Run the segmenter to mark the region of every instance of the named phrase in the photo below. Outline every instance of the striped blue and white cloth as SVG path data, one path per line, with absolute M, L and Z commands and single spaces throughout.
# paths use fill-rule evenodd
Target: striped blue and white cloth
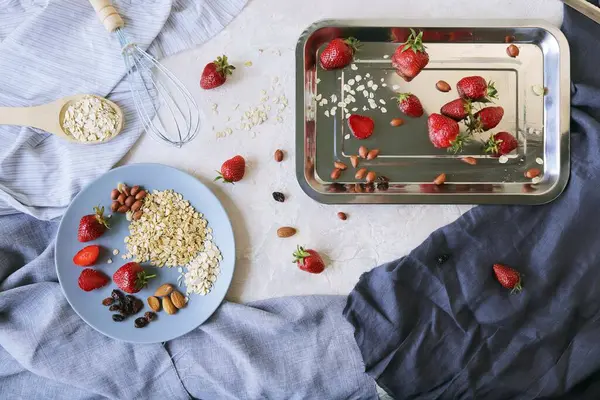
M 65 96 L 81 93 L 90 93 L 107 96 L 121 106 L 126 114 L 126 129 L 118 138 L 101 146 L 91 146 L 72 144 L 39 130 L 23 127 L 0 125 L 0 215 L 24 212 L 41 219 L 52 219 L 61 215 L 76 193 L 94 178 L 108 170 L 130 149 L 142 132 L 124 76 L 125 69 L 116 37 L 107 32 L 96 16 L 87 0 L 2 0 L 0 4 L 0 107 L 20 107 L 40 105 Z M 164 57 L 207 41 L 224 27 L 241 11 L 247 0 L 124 0 L 114 2 L 124 19 L 129 38 L 158 57 Z

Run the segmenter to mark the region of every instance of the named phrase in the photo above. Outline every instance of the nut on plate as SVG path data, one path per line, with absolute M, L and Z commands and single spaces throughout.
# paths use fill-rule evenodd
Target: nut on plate
M 178 309 L 182 309 L 186 306 L 186 302 L 185 298 L 182 293 L 176 290 L 174 290 L 170 295 L 171 302 L 172 302 L 174 306 Z
M 134 196 L 138 194 L 141 189 L 139 185 L 136 185 L 132 187 L 130 191 L 130 196 Z
M 149 306 L 153 311 L 157 312 L 160 310 L 161 306 L 160 299 L 154 296 L 150 296 L 147 298 L 147 302 Z
M 118 196 L 119 198 L 120 193 L 117 189 L 113 189 L 111 192 L 111 200 L 117 200 Z
M 122 193 L 118 196 L 117 200 L 121 205 L 125 204 L 125 201 L 127 197 L 124 193 Z
M 351 163 L 354 168 L 356 168 L 357 167 L 359 163 L 359 159 L 358 156 L 354 155 L 350 156 Z
M 401 118 L 394 118 L 390 121 L 390 125 L 393 127 L 396 127 L 400 126 L 404 124 L 404 120 Z
M 132 206 L 135 202 L 135 197 L 130 195 L 130 196 L 126 198 L 125 203 L 124 203 L 126 206 L 131 208 Z
M 366 157 L 367 160 L 372 160 L 376 158 L 379 155 L 380 151 L 379 149 L 373 149 L 369 151 Z
M 131 210 L 130 209 L 129 207 L 125 205 L 121 205 L 117 210 L 117 212 L 121 213 L 125 213 Z
M 451 86 L 445 81 L 441 80 L 436 83 L 436 88 L 441 92 L 448 92 L 451 90 Z
M 281 162 L 283 160 L 284 156 L 283 151 L 279 149 L 277 149 L 274 154 L 274 160 L 277 162 Z
M 444 184 L 446 180 L 446 174 L 444 173 L 442 173 L 435 178 L 433 182 L 434 184 L 439 186 L 440 185 Z
M 141 210 L 139 210 L 132 214 L 132 220 L 136 221 L 140 219 L 142 217 L 143 213 L 143 211 Z
M 345 221 L 347 219 L 347 215 L 343 212 L 338 212 L 337 215 L 340 220 Z
M 154 294 L 154 296 L 161 297 L 169 295 L 174 289 L 174 287 L 170 284 L 164 284 L 157 288 Z
M 339 178 L 341 174 L 341 169 L 335 167 L 331 173 L 331 179 L 335 180 Z
M 360 146 L 358 151 L 361 158 L 366 158 L 368 151 L 367 147 L 363 146 Z
M 162 298 L 162 306 L 166 313 L 170 315 L 171 315 L 176 313 L 178 309 L 176 308 L 171 299 L 169 296 L 166 296 Z
M 135 199 L 138 200 L 140 200 L 146 197 L 147 193 L 145 190 L 141 190 L 135 195 Z
M 367 174 L 367 168 L 362 168 L 358 170 L 355 175 L 355 179 L 363 179 Z
M 338 169 L 342 170 L 342 171 L 347 169 L 347 165 L 344 163 L 340 161 L 335 161 L 334 163 L 334 167 Z
M 287 238 L 293 236 L 297 232 L 295 228 L 291 227 L 282 227 L 277 230 L 277 236 L 281 238 Z
M 370 183 L 374 182 L 377 176 L 375 172 L 373 171 L 369 171 L 366 176 L 366 180 L 369 184 Z

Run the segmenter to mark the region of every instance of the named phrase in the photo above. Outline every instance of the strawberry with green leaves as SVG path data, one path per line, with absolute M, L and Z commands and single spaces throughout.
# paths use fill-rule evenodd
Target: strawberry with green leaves
M 215 181 L 222 180 L 227 183 L 232 183 L 240 181 L 243 177 L 245 173 L 245 160 L 241 155 L 236 155 L 236 156 L 226 161 L 222 164 L 221 169 L 218 176 L 214 179 Z
M 355 54 L 359 49 L 361 45 L 357 39 L 351 37 L 346 39 L 338 38 L 331 40 L 320 55 L 320 63 L 322 68 L 326 70 L 330 70 L 343 68 L 351 63 Z
M 501 264 L 494 264 L 493 269 L 495 276 L 498 281 L 504 288 L 511 289 L 511 293 L 519 293 L 522 289 L 522 285 L 521 276 L 519 272 L 512 268 Z
M 467 124 L 470 131 L 475 132 L 484 132 L 492 129 L 496 127 L 501 121 L 504 115 L 504 111 L 503 107 L 499 106 L 495 106 L 493 107 L 486 107 L 477 112 L 473 116 L 473 118 L 469 120 Z
M 485 143 L 484 147 L 484 151 L 490 154 L 495 157 L 499 157 L 510 153 L 518 147 L 518 141 L 513 135 L 508 132 L 498 132 L 490 137 L 490 139 Z
M 324 271 L 325 267 L 325 263 L 319 254 L 314 250 L 310 249 L 306 249 L 301 246 L 297 246 L 297 250 L 293 254 L 294 258 L 293 262 L 297 264 L 300 269 L 309 273 L 318 274 Z
M 447 103 L 441 108 L 440 113 L 445 116 L 453 119 L 456 121 L 461 121 L 468 117 L 472 111 L 472 105 L 470 100 L 466 100 L 462 98 L 460 98 Z
M 129 262 L 120 267 L 113 275 L 113 281 L 120 289 L 130 294 L 139 292 L 142 288 L 146 286 L 149 279 L 154 278 L 156 274 L 148 274 L 137 262 Z
M 400 111 L 401 111 L 409 117 L 418 118 L 422 116 L 424 112 L 423 107 L 418 97 L 413 94 L 409 93 L 401 93 L 397 95 L 398 107 Z
M 460 135 L 460 129 L 457 122 L 450 118 L 439 114 L 433 113 L 428 117 L 428 128 L 429 138 L 432 144 L 437 148 L 445 148 L 452 152 L 456 153 L 460 151 L 467 139 L 462 135 Z
M 94 207 L 94 214 L 91 214 L 83 216 L 80 221 L 78 231 L 78 242 L 86 242 L 94 240 L 102 236 L 109 227 L 108 223 L 104 216 L 104 207 Z
M 497 91 L 493 82 L 486 82 L 484 78 L 480 76 L 471 76 L 462 78 L 457 84 L 456 87 L 461 98 L 468 100 L 488 102 L 497 98 Z
M 411 33 L 406 42 L 400 45 L 396 50 L 392 57 L 392 65 L 396 70 L 397 74 L 402 77 L 405 81 L 409 82 L 413 80 L 429 62 L 429 56 L 423 43 L 423 34 L 422 30 L 418 35 L 412 28 Z
M 232 75 L 235 66 L 229 65 L 227 57 L 224 55 L 219 57 L 214 61 L 205 66 L 200 79 L 200 86 L 205 90 L 213 89 L 222 85 L 226 82 L 227 76 Z

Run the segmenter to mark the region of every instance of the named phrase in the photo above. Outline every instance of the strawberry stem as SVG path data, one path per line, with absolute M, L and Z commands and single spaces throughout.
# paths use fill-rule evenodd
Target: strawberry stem
M 407 51 L 405 50 L 411 49 L 415 52 L 423 52 L 424 54 L 426 48 L 423 44 L 422 39 L 423 35 L 423 31 L 420 31 L 418 35 L 412 28 L 410 29 L 411 33 L 406 42 L 403 43 L 404 45 L 402 52 Z
M 99 223 L 104 226 L 108 229 L 110 229 L 108 222 L 104 217 L 104 207 L 97 206 L 93 208 L 95 213 L 95 217 L 98 223 Z
M 142 271 L 137 274 L 136 285 L 136 289 L 141 289 L 147 285 L 148 281 L 149 280 L 157 276 L 155 275 L 157 274 L 149 274 L 145 271 Z
M 344 41 L 351 49 L 353 53 L 353 54 L 360 50 L 361 46 L 362 48 L 362 43 L 357 39 L 353 37 L 350 37 L 344 40 Z
M 217 72 L 221 73 L 223 76 L 232 75 L 233 70 L 237 69 L 236 68 L 228 63 L 228 59 L 226 55 L 225 55 L 217 57 L 217 58 L 214 62 L 217 68 Z
M 297 250 L 293 253 L 294 259 L 293 263 L 297 263 L 300 265 L 304 265 L 305 258 L 309 257 L 311 255 L 302 246 L 298 245 Z

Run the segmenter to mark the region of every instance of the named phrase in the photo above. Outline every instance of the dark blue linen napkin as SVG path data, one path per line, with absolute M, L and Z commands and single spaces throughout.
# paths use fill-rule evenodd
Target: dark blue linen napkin
M 421 245 L 404 258 L 381 266 L 363 275 L 348 299 L 344 314 L 355 329 L 355 338 L 362 354 L 366 370 L 391 395 L 399 399 L 523 399 L 554 397 L 585 399 L 600 399 L 600 73 L 600 25 L 566 7 L 563 30 L 570 42 L 572 77 L 572 115 L 571 130 L 572 164 L 571 177 L 566 191 L 553 203 L 543 206 L 481 206 L 473 209 L 453 223 L 436 231 Z M 509 264 L 523 273 L 523 292 L 513 295 L 495 280 L 492 270 L 493 263 Z M 442 254 L 450 255 L 448 261 L 439 265 L 435 260 Z

